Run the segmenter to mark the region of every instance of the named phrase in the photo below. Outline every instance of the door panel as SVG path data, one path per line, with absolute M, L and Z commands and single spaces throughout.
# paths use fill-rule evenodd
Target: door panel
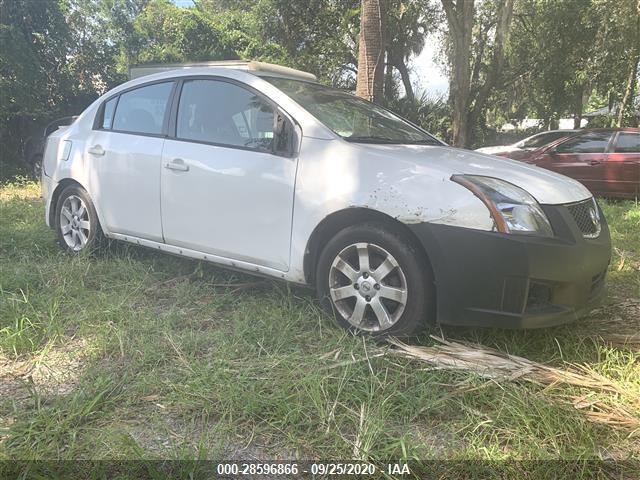
M 604 177 L 602 193 L 616 197 L 636 198 L 639 192 L 640 186 L 640 153 L 633 154 L 629 153 L 617 153 L 613 152 L 608 154 L 603 176 Z
M 161 157 L 168 117 L 168 104 L 175 82 L 164 81 L 144 85 L 124 92 L 106 101 L 102 106 L 96 120 L 96 129 L 92 131 L 85 146 L 84 157 L 89 167 L 92 194 L 100 210 L 106 231 L 135 236 L 156 241 L 162 241 L 162 230 L 160 210 L 160 175 Z
M 612 152 L 607 155 L 607 162 L 605 175 L 605 179 L 607 191 L 611 196 L 627 198 L 637 198 L 640 193 L 640 133 L 632 132 L 620 132 L 617 136 Z
M 604 188 L 604 177 L 606 157 L 606 153 L 585 153 L 579 154 L 559 153 L 553 152 L 548 155 L 548 166 L 544 167 L 577 180 L 583 184 L 593 193 L 601 193 Z
M 575 179 L 581 182 L 594 194 L 602 194 L 606 192 L 606 173 L 607 149 L 611 136 L 610 132 L 588 132 L 588 133 L 570 138 L 566 141 L 548 150 L 535 160 L 535 164 Z
M 111 232 L 131 235 L 156 241 L 162 241 L 162 234 L 160 210 L 160 171 L 162 150 L 164 139 L 160 138 L 104 131 L 94 131 L 86 145 L 85 159 L 88 164 L 91 175 L 92 194 L 101 212 L 105 228 Z
M 296 160 L 266 153 L 167 139 L 163 151 L 162 186 L 162 208 L 163 230 L 166 243 L 283 270 L 288 269 Z M 183 164 L 189 170 L 171 168 Z
M 281 270 L 288 270 L 295 179 L 297 159 L 273 154 L 278 141 L 274 142 L 276 118 L 274 105 L 257 93 L 241 85 L 226 81 L 196 78 L 184 80 L 176 107 L 175 124 L 176 139 L 166 138 L 162 157 L 161 182 L 161 203 L 163 232 L 166 243 Z

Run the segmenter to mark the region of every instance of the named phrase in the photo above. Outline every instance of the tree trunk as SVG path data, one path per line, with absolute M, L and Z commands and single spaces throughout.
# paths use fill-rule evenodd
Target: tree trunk
M 400 73 L 405 91 L 405 94 L 408 99 L 413 100 L 415 96 L 410 79 L 409 73 L 406 65 L 402 58 L 397 58 L 397 57 L 393 59 L 393 64 L 397 69 Z
M 391 53 L 387 52 L 387 60 L 385 65 L 384 86 L 384 96 L 386 100 L 391 100 L 393 97 L 394 88 L 393 75 L 393 66 L 390 59 L 390 54 Z
M 453 145 L 459 147 L 467 147 L 469 140 L 469 121 L 470 67 L 470 57 L 474 11 L 474 0 L 459 1 L 454 4 L 452 0 L 442 0 L 453 42 L 452 61 L 452 79 L 450 96 L 453 100 Z
M 360 34 L 359 38 L 358 67 L 356 91 L 356 95 L 376 103 L 380 103 L 383 97 L 384 61 L 384 21 L 384 0 L 361 0 Z
M 631 60 L 630 68 L 624 95 L 621 103 L 619 107 L 616 124 L 616 127 L 622 127 L 625 112 L 631 102 L 633 103 L 634 94 L 636 79 L 638 68 L 638 64 L 640 61 L 640 49 L 636 47 L 636 51 Z
M 496 29 L 492 56 L 490 65 L 488 66 L 487 75 L 474 98 L 470 99 L 473 103 L 473 108 L 470 116 L 469 129 L 473 128 L 476 124 L 484 115 L 484 111 L 487 100 L 493 88 L 495 87 L 504 67 L 505 59 L 505 45 L 508 41 L 511 25 L 513 13 L 514 0 L 504 0 L 498 13 L 498 19 Z M 478 62 L 481 62 L 482 58 L 478 58 Z
M 581 125 L 582 116 L 583 112 L 584 86 L 580 85 L 577 89 L 575 98 L 574 111 L 574 122 L 573 129 L 579 129 Z

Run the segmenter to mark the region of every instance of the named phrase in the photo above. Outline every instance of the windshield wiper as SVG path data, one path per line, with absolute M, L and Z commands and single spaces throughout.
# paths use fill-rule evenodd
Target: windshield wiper
M 342 137 L 347 141 L 359 143 L 371 143 L 392 144 L 397 144 L 402 142 L 385 137 L 373 136 L 351 136 L 347 137 Z

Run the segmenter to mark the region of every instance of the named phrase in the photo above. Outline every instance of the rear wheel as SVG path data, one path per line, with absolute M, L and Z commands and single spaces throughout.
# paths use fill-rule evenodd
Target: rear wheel
M 363 224 L 344 229 L 332 239 L 321 253 L 316 271 L 316 283 L 319 297 L 323 307 L 334 314 L 337 321 L 342 326 L 356 332 L 377 335 L 412 335 L 423 329 L 432 318 L 434 310 L 434 291 L 432 275 L 419 250 L 410 241 L 380 224 Z
M 95 208 L 86 191 L 77 185 L 73 185 L 64 189 L 58 199 L 55 215 L 55 225 L 59 243 L 66 250 L 75 254 L 86 251 L 91 251 L 95 249 L 102 237 L 102 233 Z

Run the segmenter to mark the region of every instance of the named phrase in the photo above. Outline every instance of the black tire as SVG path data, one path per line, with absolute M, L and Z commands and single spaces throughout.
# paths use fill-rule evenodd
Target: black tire
M 316 269 L 316 289 L 323 308 L 333 315 L 339 325 L 355 333 L 366 333 L 376 336 L 411 336 L 417 334 L 433 321 L 435 313 L 435 289 L 432 274 L 424 255 L 415 244 L 387 225 L 375 223 L 366 223 L 345 228 L 335 235 L 321 252 Z M 369 268 L 361 268 L 359 255 L 366 255 Z M 358 276 L 344 266 L 345 262 L 355 270 Z M 333 300 L 332 289 L 335 297 L 345 295 L 344 299 Z M 400 300 L 390 300 L 389 291 Z M 378 303 L 382 303 L 385 308 L 382 312 Z M 384 262 L 387 267 L 378 270 Z M 391 272 L 384 277 L 383 270 Z M 396 265 L 391 271 L 389 265 Z
M 58 242 L 64 250 L 72 254 L 91 253 L 101 246 L 104 237 L 102 232 L 97 214 L 94 205 L 86 191 L 81 187 L 77 185 L 71 185 L 63 190 L 58 198 L 55 208 L 54 221 Z M 84 206 L 84 211 L 77 210 L 80 215 L 71 215 L 75 217 L 75 222 L 72 226 L 73 219 L 69 219 L 65 214 L 63 221 L 63 207 L 70 214 L 69 205 L 78 204 L 77 199 L 81 200 L 81 205 Z M 70 242 L 70 238 L 75 240 L 75 247 Z M 71 227 L 72 231 L 70 234 L 67 227 Z M 82 241 L 83 236 L 87 241 Z

